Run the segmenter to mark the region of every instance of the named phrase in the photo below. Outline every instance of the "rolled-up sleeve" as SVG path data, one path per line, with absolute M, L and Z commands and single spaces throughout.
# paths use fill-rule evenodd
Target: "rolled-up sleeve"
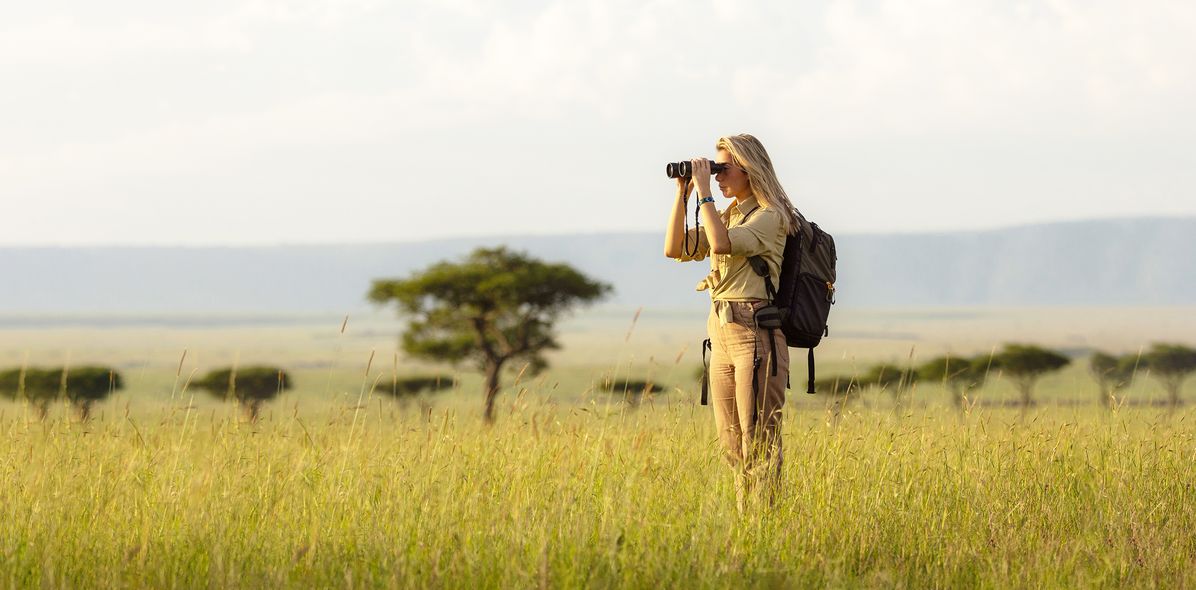
M 682 244 L 682 254 L 674 259 L 680 262 L 703 260 L 709 255 L 709 243 L 704 230 L 699 227 L 695 227 L 688 230 Z M 696 253 L 694 249 L 695 242 L 697 244 Z M 688 244 L 688 252 L 685 250 Z
M 770 209 L 762 209 L 755 214 L 751 215 L 746 223 L 729 229 L 730 255 L 746 257 L 763 254 L 776 242 L 781 220 L 778 212 Z

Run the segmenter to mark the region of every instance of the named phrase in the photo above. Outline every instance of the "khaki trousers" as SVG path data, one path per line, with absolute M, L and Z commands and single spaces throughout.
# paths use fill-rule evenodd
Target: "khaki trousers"
M 707 328 L 712 347 L 710 366 L 710 394 L 720 441 L 728 462 L 736 474 L 736 489 L 739 508 L 743 510 L 745 495 L 762 491 L 770 502 L 779 489 L 780 471 L 783 457 L 781 439 L 782 410 L 789 373 L 789 352 L 782 332 L 778 329 L 770 340 L 769 330 L 755 328 L 754 311 L 768 303 L 757 301 L 718 302 L 711 308 Z M 771 346 L 776 346 L 777 367 L 776 376 L 772 376 Z M 760 359 L 759 370 L 753 370 L 754 351 Z M 753 372 L 757 380 L 757 398 L 753 399 Z M 723 310 L 721 322 L 717 306 L 728 306 L 730 310 Z

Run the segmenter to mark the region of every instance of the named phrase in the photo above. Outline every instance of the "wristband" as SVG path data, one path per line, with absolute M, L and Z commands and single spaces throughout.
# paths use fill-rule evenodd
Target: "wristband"
M 698 205 L 699 207 L 707 203 L 713 203 L 715 200 L 713 196 L 706 196 L 698 200 Z

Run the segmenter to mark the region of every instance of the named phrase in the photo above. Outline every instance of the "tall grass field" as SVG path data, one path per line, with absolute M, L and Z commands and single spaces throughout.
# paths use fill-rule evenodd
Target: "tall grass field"
M 495 426 L 482 425 L 478 379 L 469 369 L 417 366 L 396 355 L 390 328 L 360 331 L 302 325 L 249 328 L 163 328 L 160 341 L 143 326 L 78 324 L 3 328 L 0 361 L 39 363 L 111 359 L 127 376 L 128 388 L 97 407 L 92 421 L 78 422 L 61 406 L 40 422 L 23 403 L 0 402 L 0 588 L 155 588 L 296 587 L 479 588 L 1124 587 L 1196 587 L 1196 418 L 1190 405 L 1171 410 L 1149 403 L 1163 395 L 1145 378 L 1126 393 L 1127 404 L 1106 410 L 1081 365 L 1043 380 L 1036 407 L 1006 408 L 1012 390 L 997 378 L 963 411 L 948 405 L 942 388 L 921 384 L 901 406 L 877 392 L 845 405 L 796 389 L 786 407 L 782 492 L 775 503 L 753 502 L 742 515 L 736 509 L 731 475 L 717 447 L 711 410 L 696 403 L 697 348 L 678 324 L 623 317 L 615 329 L 579 321 L 566 327 L 566 352 L 546 374 L 507 377 Z M 955 347 L 972 354 L 992 346 L 962 320 L 963 330 L 943 336 L 940 320 L 891 314 L 859 323 L 888 326 L 880 332 L 844 336 L 824 352 L 826 371 L 848 372 L 858 362 L 916 357 Z M 257 423 L 243 422 L 235 407 L 187 388 L 187 377 L 215 362 L 259 358 L 296 368 L 297 389 L 272 402 Z M 460 380 L 449 393 L 396 402 L 384 392 L 392 372 L 448 371 Z M 1058 347 L 1132 350 L 1139 335 L 1117 332 L 1117 340 L 1075 342 L 1070 326 L 1040 322 L 1040 340 Z M 593 386 L 609 375 L 668 382 L 667 390 L 632 405 Z M 238 338 L 261 332 L 250 345 Z

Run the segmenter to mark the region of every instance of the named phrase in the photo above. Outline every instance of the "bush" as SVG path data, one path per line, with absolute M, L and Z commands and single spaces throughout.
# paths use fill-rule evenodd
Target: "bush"
M 219 399 L 233 399 L 241 408 L 249 421 L 256 421 L 263 403 L 292 388 L 292 380 L 285 370 L 271 366 L 251 366 L 239 368 L 229 367 L 212 370 L 199 380 L 192 383 L 193 386 L 203 389 Z
M 637 404 L 645 396 L 665 391 L 665 386 L 647 380 L 613 379 L 606 378 L 600 381 L 597 390 L 610 393 L 621 397 L 630 404 Z
M 455 384 L 454 378 L 446 375 L 436 375 L 432 376 L 415 376 L 395 379 L 392 383 L 390 388 L 379 388 L 380 392 L 397 398 L 401 398 L 414 396 L 422 392 L 435 393 L 452 389 Z
M 14 368 L 0 372 L 0 395 L 13 399 L 25 399 L 32 405 L 41 420 L 48 415 L 49 405 L 58 399 L 65 398 L 70 402 L 81 420 L 89 420 L 93 403 L 104 399 L 114 391 L 123 388 L 122 376 L 112 368 L 97 366 L 81 366 L 83 367 L 46 369 L 34 367 Z

